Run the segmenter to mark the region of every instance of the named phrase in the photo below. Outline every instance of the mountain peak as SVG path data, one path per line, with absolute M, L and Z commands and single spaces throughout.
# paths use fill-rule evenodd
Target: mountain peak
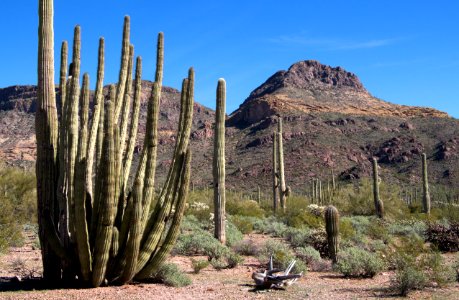
M 347 71 L 341 67 L 333 67 L 322 64 L 315 60 L 305 60 L 293 64 L 287 71 L 283 70 L 277 72 L 264 83 L 253 91 L 250 95 L 248 99 L 260 97 L 264 96 L 266 94 L 271 94 L 283 88 L 293 88 L 307 90 L 339 89 L 365 93 L 368 93 L 356 75 Z
M 256 123 L 275 114 L 308 113 L 316 113 L 333 112 L 352 115 L 372 115 L 406 117 L 427 116 L 448 117 L 448 114 L 429 108 L 404 106 L 390 103 L 373 97 L 364 87 L 356 75 L 338 66 L 332 67 L 313 60 L 307 60 L 294 63 L 288 70 L 278 71 L 252 92 L 249 96 L 231 116 L 229 120 L 229 124 L 241 127 Z

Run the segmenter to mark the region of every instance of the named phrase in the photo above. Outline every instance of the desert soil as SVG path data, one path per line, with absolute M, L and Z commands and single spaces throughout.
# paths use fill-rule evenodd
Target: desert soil
M 27 231 L 28 241 L 25 246 L 17 248 L 11 248 L 8 253 L 0 257 L 0 299 L 41 299 L 141 299 L 272 299 L 351 299 L 398 298 L 391 290 L 391 281 L 395 275 L 391 272 L 384 272 L 371 279 L 347 279 L 334 272 L 309 272 L 293 285 L 284 290 L 258 291 L 254 289 L 251 274 L 255 270 L 263 267 L 255 257 L 245 257 L 245 262 L 236 268 L 218 271 L 209 266 L 198 274 L 192 273 L 191 257 L 175 256 L 168 260 L 177 263 L 181 269 L 189 274 L 193 282 L 190 286 L 179 288 L 168 287 L 162 284 L 138 284 L 90 289 L 21 290 L 10 291 L 11 281 L 31 275 L 36 276 L 41 274 L 41 266 L 40 251 L 34 248 L 31 233 Z M 410 293 L 409 299 L 459 299 L 459 283 L 455 283 L 446 288 L 431 288 Z M 245 237 L 259 243 L 269 237 L 260 235 L 249 235 Z M 21 288 L 21 281 L 15 286 Z

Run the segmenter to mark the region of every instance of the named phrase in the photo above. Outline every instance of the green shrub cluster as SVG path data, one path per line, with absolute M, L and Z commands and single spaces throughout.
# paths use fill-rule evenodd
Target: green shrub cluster
M 153 280 L 158 281 L 170 286 L 177 287 L 189 286 L 192 282 L 190 277 L 180 270 L 176 264 L 170 263 L 166 263 L 161 266 L 157 273 L 153 276 Z
M 258 252 L 258 259 L 263 262 L 267 265 L 272 254 L 273 258 L 273 267 L 283 270 L 287 268 L 289 264 L 292 260 L 296 260 L 295 266 L 292 271 L 295 273 L 306 272 L 307 268 L 306 264 L 301 260 L 297 259 L 294 252 L 286 244 L 276 240 L 267 240 L 260 248 Z
M 378 273 L 383 270 L 384 266 L 384 262 L 375 254 L 360 248 L 355 247 L 351 247 L 338 252 L 338 262 L 334 265 L 334 269 L 342 274 L 347 277 L 374 277 Z

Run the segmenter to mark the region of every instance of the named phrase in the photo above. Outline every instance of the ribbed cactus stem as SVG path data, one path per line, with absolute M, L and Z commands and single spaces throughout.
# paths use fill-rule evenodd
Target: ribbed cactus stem
M 428 178 L 427 165 L 427 161 L 426 154 L 422 152 L 422 171 L 423 191 L 423 209 L 424 213 L 429 214 L 430 214 L 431 206 L 430 194 L 429 189 Z
M 380 179 L 378 173 L 378 166 L 376 158 L 373 158 L 372 162 L 373 166 L 373 186 L 374 202 L 376 213 L 376 214 L 380 219 L 384 218 L 384 208 L 382 200 L 380 199 L 379 184 Z
M 339 212 L 334 206 L 330 205 L 325 210 L 325 220 L 327 237 L 329 253 L 329 256 L 335 264 L 337 261 L 337 255 L 339 247 Z
M 222 244 L 226 244 L 225 215 L 225 205 L 226 201 L 225 192 L 225 117 L 226 95 L 226 83 L 224 79 L 219 79 L 218 82 L 216 99 L 216 107 L 214 137 L 213 171 L 214 204 L 214 218 L 215 226 L 214 237 L 219 240 Z
M 59 168 L 59 175 L 57 189 L 57 198 L 59 206 L 59 235 L 64 247 L 68 248 L 70 237 L 68 227 L 68 219 L 67 176 L 66 172 L 67 158 L 68 154 L 66 150 L 68 146 L 67 126 L 67 122 L 66 118 L 68 114 L 66 102 L 67 94 L 67 85 L 69 85 L 67 78 L 68 52 L 68 45 L 66 41 L 62 42 L 61 53 L 60 85 L 61 107 L 61 112 L 59 128 L 59 146 L 58 150 Z
M 138 279 L 143 279 L 147 278 L 156 271 L 157 271 L 164 262 L 172 249 L 177 238 L 180 232 L 180 225 L 184 212 L 188 196 L 191 171 L 191 150 L 188 149 L 186 153 L 182 153 L 179 161 L 182 162 L 180 166 L 180 176 L 178 179 L 178 184 L 175 189 L 173 203 L 175 203 L 175 211 L 173 212 L 173 216 L 169 216 L 173 220 L 161 246 L 157 248 L 148 263 L 144 268 L 137 276 Z
M 96 90 L 94 98 L 94 105 L 91 128 L 89 133 L 87 153 L 86 176 L 86 189 L 88 194 L 92 197 L 91 201 L 94 201 L 93 192 L 93 167 L 95 155 L 99 125 L 99 121 L 101 116 L 101 111 L 103 115 L 103 100 L 104 102 L 103 93 L 104 71 L 104 51 L 105 45 L 104 38 L 100 38 L 99 41 L 98 56 L 97 79 L 96 86 Z M 102 136 L 102 131 L 99 135 Z M 101 131 L 103 130 L 101 127 Z
M 116 92 L 115 109 L 114 115 L 116 123 L 117 123 L 118 118 L 121 111 L 123 99 L 125 92 L 127 78 L 129 58 L 130 36 L 130 16 L 125 16 L 124 20 L 123 31 L 122 48 L 120 68 L 119 75 L 118 83 Z
M 35 120 L 37 151 L 36 176 L 37 176 L 37 201 L 39 232 L 43 265 L 43 275 L 46 280 L 56 280 L 60 279 L 60 268 L 56 253 L 65 253 L 61 245 L 53 224 L 55 212 L 57 208 L 55 187 L 58 179 L 58 174 L 56 166 L 57 162 L 58 130 L 58 122 L 55 96 L 54 75 L 54 41 L 53 18 L 53 0 L 40 0 L 38 8 L 39 12 L 38 63 L 37 107 Z
M 74 179 L 74 175 L 78 145 L 79 125 L 79 105 L 80 89 L 79 85 L 80 67 L 81 32 L 80 26 L 76 26 L 74 30 L 73 53 L 72 65 L 73 63 L 72 77 L 68 79 L 71 81 L 70 96 L 68 106 L 68 155 L 67 169 L 68 175 L 68 191 L 67 191 L 69 207 L 69 228 L 72 240 L 74 233 L 75 215 Z
M 283 142 L 282 120 L 282 117 L 279 116 L 278 121 L 278 134 L 277 132 L 278 140 L 278 155 L 279 179 L 279 183 L 280 205 L 284 213 L 286 210 L 286 203 L 287 199 L 286 190 L 286 186 L 284 170 L 284 163 Z
M 110 85 L 110 99 L 107 106 L 104 129 L 103 155 L 101 163 L 101 178 L 97 179 L 102 181 L 98 220 L 97 223 L 97 229 L 96 242 L 94 248 L 94 261 L 92 279 L 92 284 L 95 288 L 99 286 L 104 282 L 110 248 L 112 244 L 112 232 L 114 220 L 115 204 L 115 155 L 114 132 L 114 111 L 116 90 L 114 85 Z
M 129 134 L 129 139 L 126 153 L 126 157 L 124 161 L 124 173 L 123 177 L 124 181 L 125 194 L 126 194 L 128 187 L 127 188 L 133 155 L 136 143 L 137 134 L 138 128 L 138 122 L 140 111 L 140 101 L 142 82 L 141 78 L 142 74 L 142 61 L 141 57 L 137 57 L 136 65 L 136 69 L 134 95 L 133 110 Z
M 157 46 L 157 60 L 155 77 L 155 81 L 161 86 L 162 86 L 163 77 L 163 73 L 164 53 L 164 35 L 162 32 L 158 33 Z
M 61 54 L 60 75 L 60 80 L 59 84 L 61 103 L 61 120 L 63 116 L 65 111 L 64 106 L 65 106 L 66 92 L 67 66 L 68 62 L 68 45 L 67 41 L 63 41 L 61 47 Z
M 88 281 L 90 277 L 91 267 L 91 263 L 92 263 L 90 250 L 88 229 L 86 215 L 86 196 L 85 183 L 86 161 L 87 138 L 88 132 L 89 106 L 89 98 L 90 94 L 89 87 L 89 76 L 86 72 L 83 77 L 83 80 L 81 96 L 81 131 L 79 137 L 79 143 L 77 153 L 77 158 L 75 168 L 75 225 L 75 238 L 77 246 L 81 273 L 84 280 Z
M 279 194 L 278 169 L 278 163 L 277 154 L 278 156 L 277 147 L 277 133 L 273 131 L 273 146 L 272 159 L 273 167 L 272 171 L 273 199 L 273 208 L 274 212 L 277 212 L 280 200 L 279 198 Z

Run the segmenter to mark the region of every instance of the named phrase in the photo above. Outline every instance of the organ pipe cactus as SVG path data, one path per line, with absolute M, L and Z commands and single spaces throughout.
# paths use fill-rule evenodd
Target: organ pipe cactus
M 226 94 L 226 83 L 224 79 L 219 79 L 218 82 L 217 91 L 216 110 L 214 136 L 213 172 L 214 204 L 214 220 L 215 226 L 214 237 L 219 240 L 224 245 L 226 241 L 225 220 L 225 152 L 225 116 Z
M 373 166 L 373 188 L 374 202 L 376 213 L 376 214 L 380 219 L 384 218 L 384 208 L 382 200 L 380 199 L 379 186 L 378 166 L 376 158 L 373 158 L 372 162 Z
M 139 280 L 146 279 L 156 272 L 169 253 L 177 237 L 187 197 L 190 178 L 191 153 L 188 144 L 191 129 L 194 95 L 194 71 L 190 70 L 182 88 L 181 110 L 176 142 L 171 168 L 161 192 L 156 196 L 153 192 L 156 162 L 157 134 L 163 63 L 163 34 L 158 37 L 156 78 L 148 104 L 146 135 L 138 169 L 133 174 L 129 174 L 137 134 L 141 89 L 141 57 L 137 58 L 132 102 L 133 47 L 129 43 L 129 17 L 125 18 L 123 34 L 121 69 L 118 84 L 110 86 L 108 100 L 103 95 L 104 59 L 104 40 L 100 39 L 96 89 L 92 114 L 89 110 L 89 76 L 84 74 L 81 92 L 79 83 L 81 35 L 80 28 L 75 27 L 72 66 L 67 78 L 67 45 L 63 42 L 60 78 L 61 98 L 61 119 L 58 123 L 54 86 L 53 27 L 53 0 L 39 0 L 38 93 L 38 104 L 36 116 L 37 154 L 37 192 L 39 231 L 45 279 L 58 283 L 63 278 L 80 280 L 95 287 L 108 283 L 124 284 L 135 278 Z M 132 186 L 128 186 L 130 176 L 135 179 Z M 132 104 L 132 117 L 129 126 L 128 121 Z M 156 203 L 153 211 L 149 210 L 151 203 Z M 129 141 L 124 142 L 129 129 Z
M 430 194 L 429 189 L 428 178 L 427 167 L 427 163 L 426 154 L 422 152 L 422 172 L 423 192 L 423 209 L 424 213 L 429 214 L 430 214 L 431 204 Z
M 328 245 L 329 255 L 333 262 L 336 263 L 337 261 L 337 256 L 339 245 L 339 212 L 334 206 L 330 205 L 325 210 L 325 221 Z

